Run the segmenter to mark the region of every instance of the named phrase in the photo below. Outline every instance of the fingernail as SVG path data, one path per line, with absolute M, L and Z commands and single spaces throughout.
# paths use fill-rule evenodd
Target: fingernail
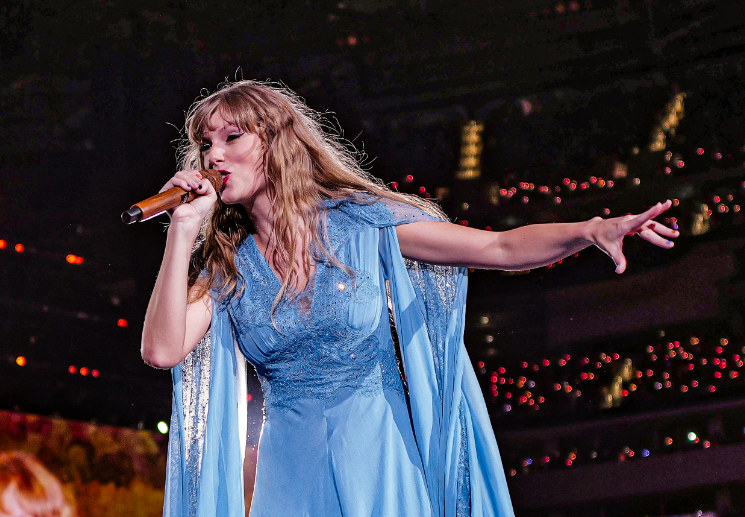
M 672 241 L 668 240 L 666 241 L 668 245 L 672 245 L 673 243 Z
M 201 179 L 202 177 L 203 176 L 199 173 L 196 174 L 197 178 Z

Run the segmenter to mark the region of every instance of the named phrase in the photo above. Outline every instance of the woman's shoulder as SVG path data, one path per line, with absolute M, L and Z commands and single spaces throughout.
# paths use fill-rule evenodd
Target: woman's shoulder
M 421 221 L 440 221 L 444 219 L 436 214 L 434 209 L 431 214 L 415 204 L 402 200 L 363 193 L 359 193 L 340 198 L 326 200 L 327 219 L 331 222 L 338 222 L 354 226 L 371 227 L 379 228 Z
M 343 243 L 348 241 L 351 236 L 372 229 L 377 229 L 421 221 L 438 221 L 442 219 L 406 202 L 380 196 L 375 196 L 365 193 L 361 193 L 325 201 L 325 208 L 324 229 L 333 250 L 338 250 Z

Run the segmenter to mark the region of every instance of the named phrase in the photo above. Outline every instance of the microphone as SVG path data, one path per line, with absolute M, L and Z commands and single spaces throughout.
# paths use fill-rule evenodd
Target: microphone
M 176 207 L 182 204 L 190 202 L 200 195 L 194 191 L 187 191 L 179 187 L 174 187 L 133 205 L 127 210 L 121 214 L 122 221 L 126 224 L 131 224 L 137 222 L 143 222 L 159 215 L 168 210 Z M 217 193 L 221 192 L 223 188 L 223 176 L 220 171 L 212 169 L 205 169 L 200 171 L 204 179 L 206 179 L 210 182 Z

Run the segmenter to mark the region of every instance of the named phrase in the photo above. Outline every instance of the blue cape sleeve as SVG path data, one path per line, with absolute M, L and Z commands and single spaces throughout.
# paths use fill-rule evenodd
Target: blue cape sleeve
M 173 385 L 173 404 L 169 442 L 164 508 L 164 517 L 245 517 L 243 481 L 243 453 L 245 446 L 245 406 L 245 361 L 242 355 L 237 354 L 228 313 L 215 302 L 210 329 L 202 340 L 183 362 L 172 369 Z
M 466 269 L 424 264 L 402 259 L 394 226 L 382 227 L 380 250 L 390 287 L 396 328 L 409 391 L 408 395 L 413 428 L 424 469 L 434 514 L 443 517 L 514 517 L 502 463 L 481 390 L 463 342 L 467 280 Z

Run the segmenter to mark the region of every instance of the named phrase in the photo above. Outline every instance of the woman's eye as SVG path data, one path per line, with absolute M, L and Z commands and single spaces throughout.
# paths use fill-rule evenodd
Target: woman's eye
M 209 142 L 203 142 L 200 146 L 200 150 L 201 152 L 205 152 L 210 149 L 212 144 Z
M 231 134 L 227 137 L 226 141 L 231 141 L 235 140 L 243 135 L 245 133 L 234 133 L 236 134 Z

